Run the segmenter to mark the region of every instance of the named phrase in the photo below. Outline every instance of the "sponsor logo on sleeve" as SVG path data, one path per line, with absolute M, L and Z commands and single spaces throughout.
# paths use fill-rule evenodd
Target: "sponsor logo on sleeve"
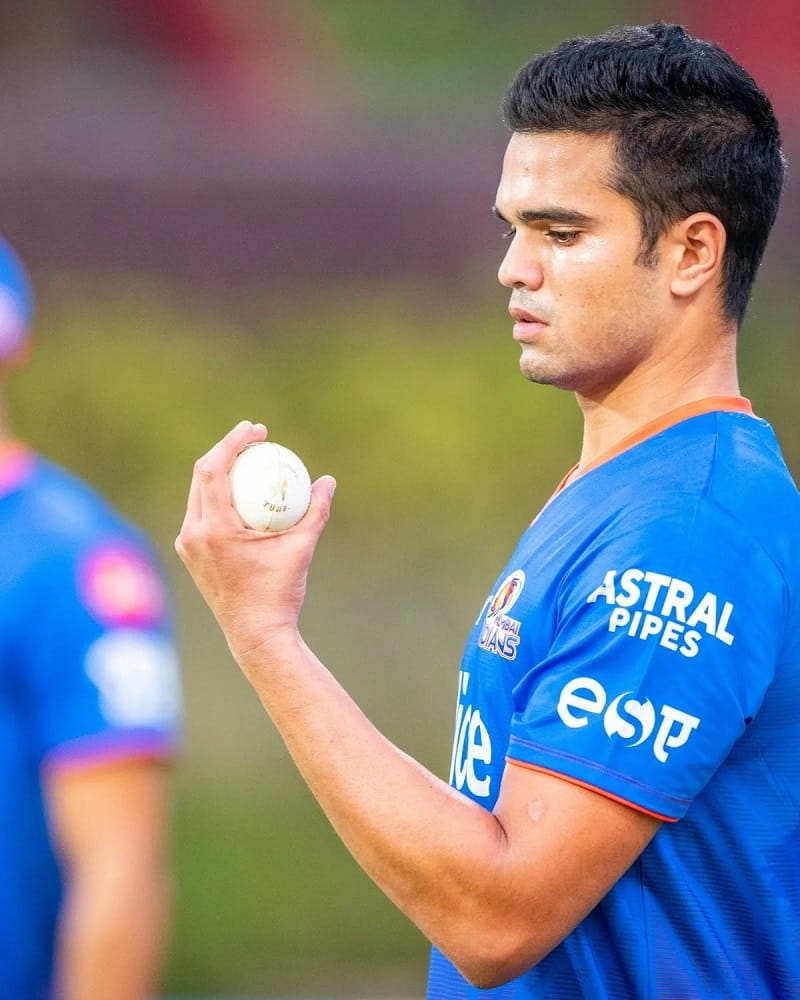
M 171 643 L 163 637 L 131 629 L 117 629 L 106 633 L 94 642 L 86 654 L 86 672 L 99 691 L 101 712 L 110 725 L 123 727 L 172 727 L 177 723 L 180 712 L 180 687 L 177 657 Z
M 116 543 L 99 546 L 88 554 L 80 566 L 78 579 L 79 591 L 85 606 L 96 620 L 107 626 L 120 626 L 147 627 L 156 624 L 164 614 L 166 602 L 164 584 L 154 567 L 134 546 Z
M 624 634 L 642 641 L 656 642 L 663 648 L 690 659 L 697 656 L 702 641 L 709 637 L 730 647 L 736 638 L 731 631 L 734 605 L 712 592 L 698 592 L 688 581 L 632 566 L 622 571 L 611 569 L 606 572 L 601 583 L 588 595 L 587 604 L 603 604 L 609 608 L 608 632 Z
M 633 748 L 645 745 L 649 747 L 658 762 L 666 763 L 672 751 L 685 745 L 700 723 L 700 718 L 665 703 L 659 709 L 647 698 L 636 698 L 633 692 L 627 691 L 610 698 L 604 686 L 595 678 L 584 676 L 569 680 L 561 690 L 557 708 L 558 715 L 564 725 L 572 729 L 580 729 L 601 723 L 608 739 L 620 739 L 628 747 Z
M 520 597 L 525 584 L 525 573 L 521 570 L 515 570 L 504 579 L 495 593 L 489 597 L 482 612 L 483 622 L 478 639 L 479 648 L 509 660 L 515 659 L 520 639 L 521 621 L 510 616 L 509 612 Z

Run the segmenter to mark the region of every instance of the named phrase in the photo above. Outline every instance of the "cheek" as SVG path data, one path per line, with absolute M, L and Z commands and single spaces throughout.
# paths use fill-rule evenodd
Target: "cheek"
M 618 269 L 606 268 L 599 275 L 597 269 L 588 268 L 584 274 L 576 274 L 571 285 L 560 288 L 556 300 L 555 313 L 557 317 L 556 330 L 560 350 L 576 357 L 592 356 L 598 364 L 609 364 L 638 351 L 643 331 L 650 326 L 651 312 L 651 296 L 633 280 L 629 270 L 624 276 Z
M 599 324 L 614 317 L 632 319 L 652 310 L 657 292 L 651 273 L 627 261 L 623 262 L 587 255 L 576 259 L 568 275 L 564 274 L 562 282 L 557 290 L 560 304 L 574 307 L 576 315 L 592 318 Z
M 614 309 L 619 301 L 620 293 L 604 269 L 588 267 L 584 268 L 572 268 L 569 274 L 554 283 L 556 314 L 561 322 L 567 323 L 571 326 L 582 325 L 592 321 L 596 323 L 610 310 Z

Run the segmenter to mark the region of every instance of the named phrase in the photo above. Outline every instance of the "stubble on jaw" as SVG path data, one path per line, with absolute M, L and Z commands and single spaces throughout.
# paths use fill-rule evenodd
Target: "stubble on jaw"
M 633 330 L 626 330 L 607 338 L 615 342 L 615 351 L 602 350 L 602 343 L 595 345 L 594 353 L 587 359 L 543 355 L 534 348 L 523 346 L 519 361 L 520 372 L 526 380 L 534 384 L 553 387 L 565 391 L 574 392 L 586 397 L 604 398 L 612 392 L 646 361 L 648 350 Z M 619 345 L 624 342 L 629 350 L 620 352 Z
M 637 292 L 615 312 L 597 316 L 590 303 L 583 310 L 584 316 L 576 315 L 569 323 L 573 335 L 561 329 L 556 315 L 552 317 L 549 325 L 537 343 L 520 345 L 519 367 L 523 376 L 530 382 L 590 396 L 604 397 L 646 363 L 658 342 L 652 305 L 657 283 L 656 270 L 650 263 L 645 264 L 637 258 L 635 262 L 640 279 Z

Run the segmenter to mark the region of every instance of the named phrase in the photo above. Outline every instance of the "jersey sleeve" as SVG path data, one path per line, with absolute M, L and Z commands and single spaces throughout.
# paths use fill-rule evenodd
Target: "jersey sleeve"
M 23 614 L 18 625 L 17 655 L 20 666 L 19 677 L 35 751 L 46 766 L 73 766 L 125 756 L 162 756 L 172 753 L 179 739 L 181 709 L 178 667 L 167 590 L 155 559 L 143 544 L 126 537 L 110 537 L 79 548 L 55 552 L 39 563 L 28 579 Z
M 670 498 L 655 506 L 627 508 L 601 529 L 560 581 L 554 637 L 544 661 L 532 666 L 516 687 L 508 756 L 511 761 L 555 773 L 666 820 L 678 820 L 717 769 L 757 712 L 773 676 L 787 612 L 787 587 L 780 571 L 742 526 L 707 498 Z

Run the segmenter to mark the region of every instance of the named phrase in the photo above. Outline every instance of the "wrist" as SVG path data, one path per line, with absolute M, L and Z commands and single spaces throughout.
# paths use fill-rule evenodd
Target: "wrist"
M 253 675 L 262 675 L 282 668 L 294 661 L 306 648 L 295 622 L 288 622 L 284 624 L 270 624 L 254 631 L 237 641 L 230 641 L 229 645 L 232 654 L 242 670 L 252 683 Z

